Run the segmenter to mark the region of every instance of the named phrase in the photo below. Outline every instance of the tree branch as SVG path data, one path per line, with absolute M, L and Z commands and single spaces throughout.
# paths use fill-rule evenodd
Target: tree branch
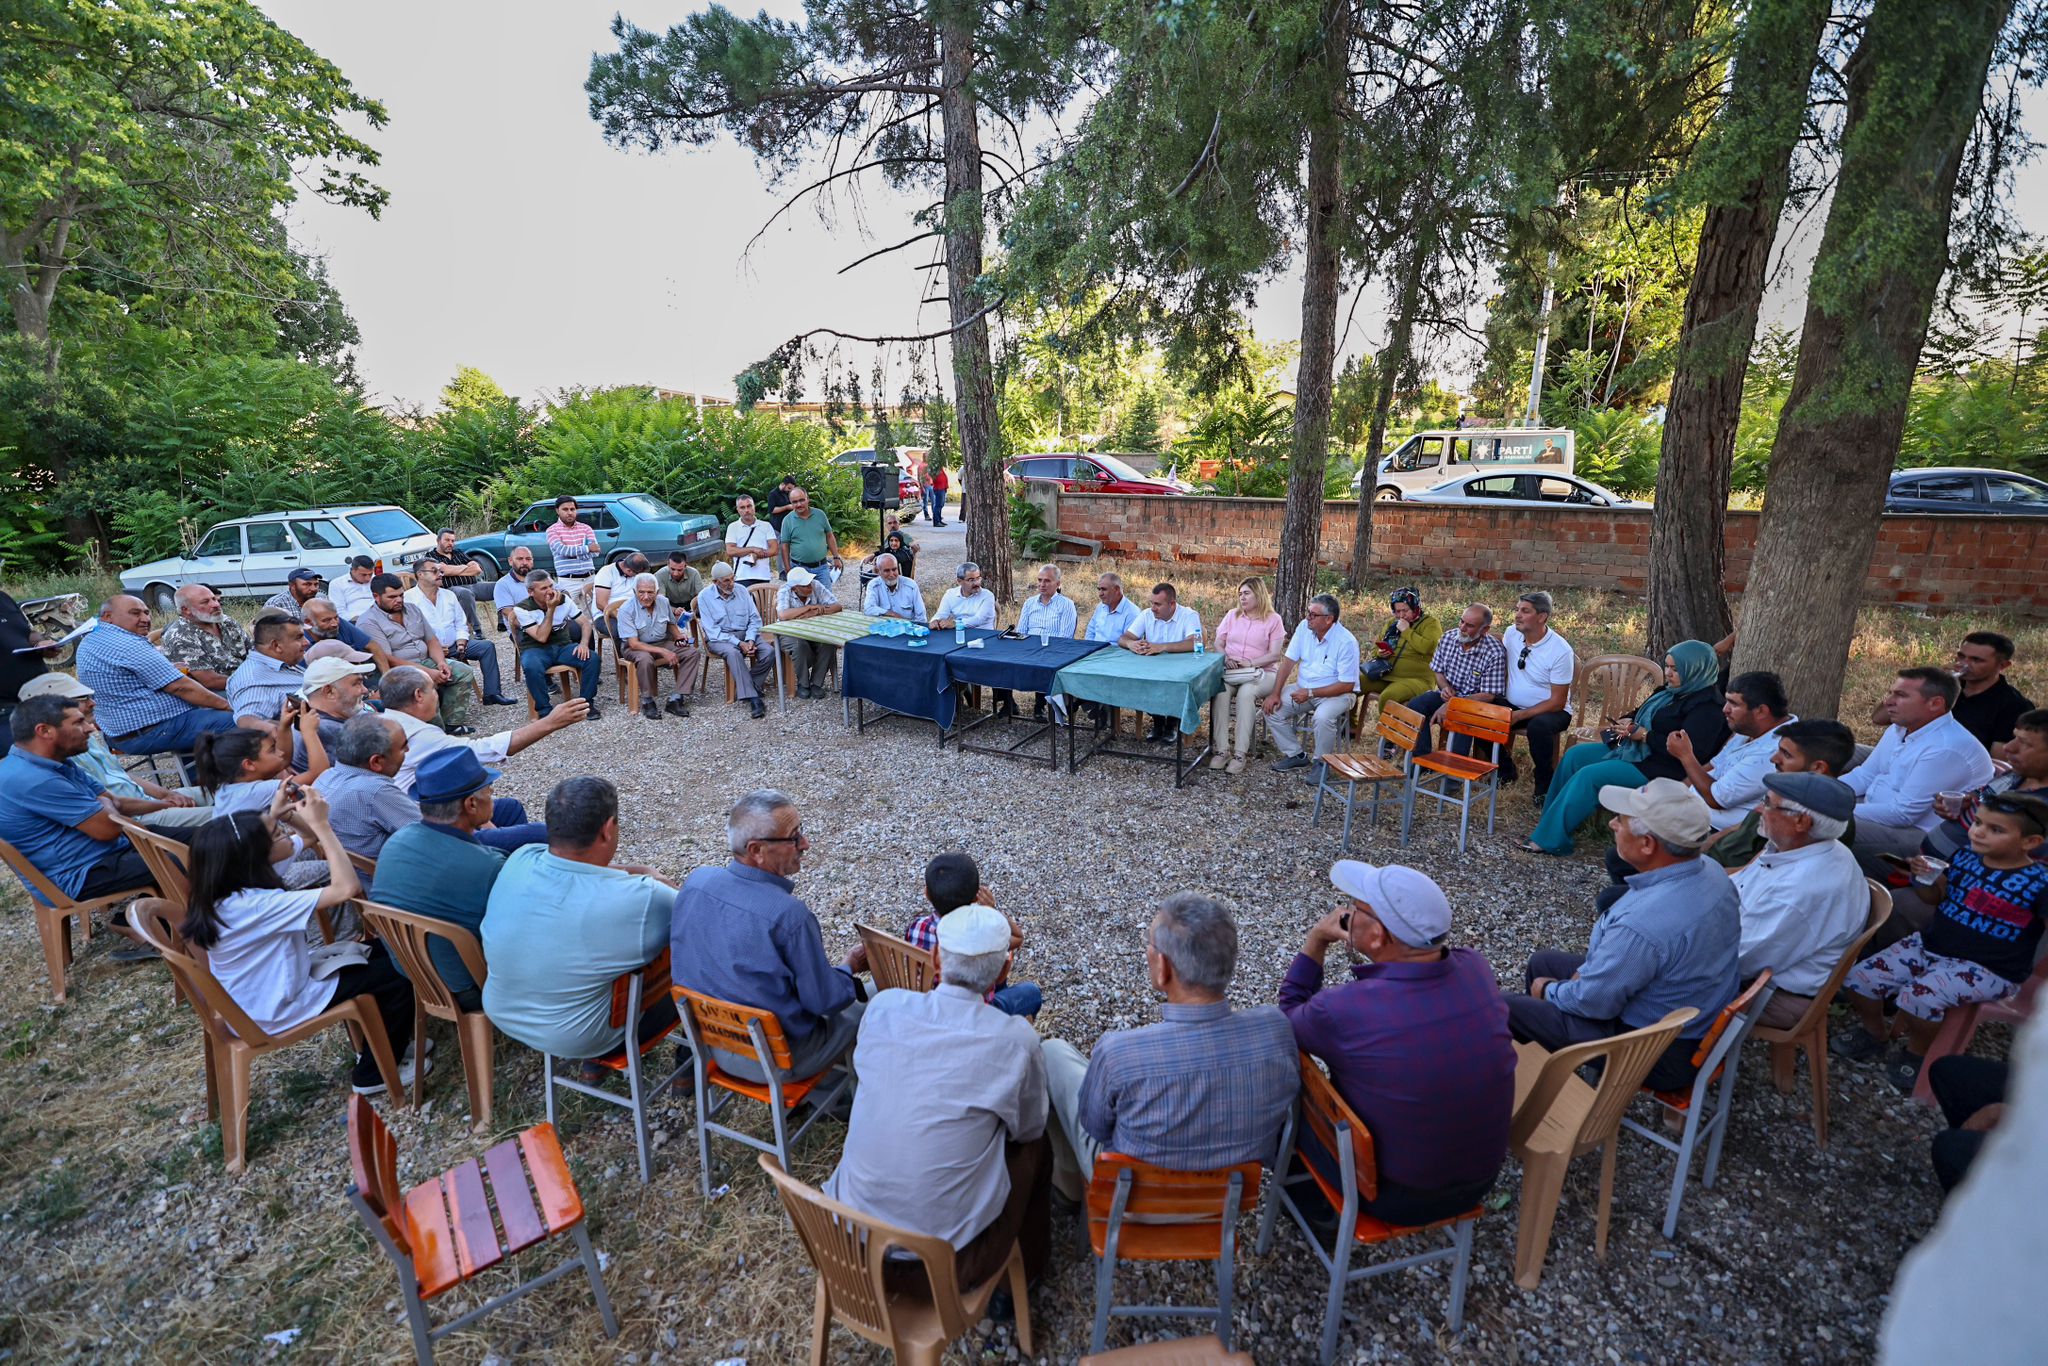
M 761 226 L 749 240 L 742 253 L 749 252 L 775 222 L 804 197 L 837 180 L 852 176 L 862 171 L 893 164 L 943 164 L 944 157 L 932 156 L 900 156 L 878 158 L 833 172 L 801 188 L 781 205 Z
M 902 242 L 870 252 L 842 267 L 835 273 L 843 275 L 860 265 L 881 256 L 904 248 L 926 239 L 944 236 L 941 230 L 933 230 L 918 234 Z

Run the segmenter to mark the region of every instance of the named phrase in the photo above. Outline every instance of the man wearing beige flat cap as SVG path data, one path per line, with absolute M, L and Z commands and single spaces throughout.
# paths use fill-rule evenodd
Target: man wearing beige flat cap
M 1738 893 L 1720 866 L 1699 856 L 1712 831 L 1709 808 L 1695 790 L 1674 780 L 1659 778 L 1637 789 L 1605 785 L 1598 794 L 1601 805 L 1611 813 L 1617 853 L 1636 871 L 1626 879 L 1627 891 L 1595 923 L 1584 955 L 1546 949 L 1533 954 L 1525 971 L 1526 993 L 1506 994 L 1513 1036 L 1552 1050 L 1654 1024 L 1670 1011 L 1689 1006 L 1699 1011 L 1649 1072 L 1645 1085 L 1661 1091 L 1688 1088 L 1698 1070 L 1692 1060 L 1698 1042 L 1739 989 L 1740 907 Z
M 316 725 L 320 741 L 330 756 L 346 722 L 364 710 L 367 677 L 375 668 L 371 655 L 336 640 L 318 642 L 307 649 L 303 663 L 304 676 L 299 694 L 306 701 L 308 709 L 318 717 Z M 307 756 L 304 742 L 295 731 L 293 738 L 293 765 L 295 772 L 306 772 Z

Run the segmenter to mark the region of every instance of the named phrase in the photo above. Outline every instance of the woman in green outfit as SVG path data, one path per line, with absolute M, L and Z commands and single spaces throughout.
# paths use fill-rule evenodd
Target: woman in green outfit
M 1403 588 L 1391 594 L 1392 617 L 1378 641 L 1363 651 L 1359 710 L 1354 719 L 1361 719 L 1368 700 L 1376 694 L 1383 708 L 1387 702 L 1408 702 L 1435 687 L 1430 664 L 1443 633 L 1442 624 L 1424 611 L 1415 588 Z
M 1599 792 L 1604 785 L 1637 788 L 1660 776 L 1684 782 L 1684 766 L 1669 753 L 1667 741 L 1676 730 L 1686 730 L 1695 754 L 1705 760 L 1718 753 L 1730 735 L 1719 679 L 1719 661 L 1711 645 L 1690 639 L 1674 646 L 1663 662 L 1666 686 L 1653 693 L 1626 718 L 1609 718 L 1612 728 L 1602 733 L 1606 744 L 1574 744 L 1561 758 L 1539 822 L 1524 850 L 1562 856 L 1572 852 L 1574 831 L 1599 807 Z

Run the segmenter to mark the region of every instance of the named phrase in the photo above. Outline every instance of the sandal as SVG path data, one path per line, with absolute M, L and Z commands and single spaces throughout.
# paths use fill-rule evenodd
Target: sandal
M 1555 853 L 1538 844 L 1532 840 L 1524 840 L 1515 847 L 1523 852 L 1541 855 L 1548 857 L 1564 857 L 1564 855 Z

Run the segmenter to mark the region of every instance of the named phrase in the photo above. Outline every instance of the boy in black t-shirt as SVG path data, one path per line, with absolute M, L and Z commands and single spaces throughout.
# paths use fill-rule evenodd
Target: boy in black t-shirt
M 1970 848 L 1960 851 L 1933 884 L 1939 910 L 1926 928 L 1873 955 L 1851 971 L 1843 984 L 1863 1028 L 1835 1040 L 1832 1050 L 1846 1057 L 1867 1057 L 1883 1048 L 1887 1034 L 1882 1001 L 1895 997 L 1906 1041 L 1885 1058 L 1886 1077 L 1903 1090 L 1912 1089 L 1927 1049 L 1949 1007 L 2000 1000 L 2016 993 L 2032 971 L 2048 920 L 2048 863 L 2035 861 L 2048 834 L 2048 803 L 2037 797 L 2008 793 L 1985 798 L 1970 828 Z

